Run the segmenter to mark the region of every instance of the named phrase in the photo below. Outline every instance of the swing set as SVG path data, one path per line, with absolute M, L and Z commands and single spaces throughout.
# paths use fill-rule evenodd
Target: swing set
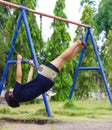
M 15 48 L 16 41 L 18 34 L 19 28 L 20 30 L 21 23 L 23 20 L 25 28 L 28 40 L 28 42 L 30 49 L 33 61 L 34 61 L 35 66 L 37 74 L 38 76 L 38 72 L 37 69 L 39 64 L 38 63 L 36 56 L 35 50 L 33 44 L 31 35 L 27 19 L 26 14 L 28 12 L 30 12 L 34 14 L 40 15 L 40 19 L 42 19 L 42 16 L 47 17 L 52 19 L 56 20 L 62 21 L 71 24 L 76 25 L 80 27 L 83 27 L 87 29 L 86 33 L 85 42 L 87 43 L 89 35 L 93 47 L 97 62 L 98 62 L 98 67 L 81 67 L 81 64 L 84 56 L 85 50 L 84 48 L 82 49 L 79 60 L 78 65 L 76 69 L 76 71 L 74 75 L 73 82 L 70 90 L 69 99 L 71 99 L 74 91 L 79 71 L 84 70 L 96 70 L 100 71 L 104 82 L 104 84 L 111 104 L 112 102 L 112 97 L 109 86 L 108 85 L 105 75 L 102 65 L 97 49 L 96 44 L 95 44 L 91 30 L 91 27 L 88 25 L 78 23 L 62 18 L 54 16 L 39 12 L 35 10 L 33 10 L 24 6 L 17 5 L 9 2 L 3 1 L 5 0 L 0 0 L 0 4 L 11 7 L 16 8 L 20 10 L 20 14 L 18 19 L 14 33 L 13 39 L 12 40 L 10 49 L 8 55 L 5 67 L 4 68 L 4 69 L 0 83 L 0 94 L 1 94 L 3 87 L 3 86 L 5 82 L 8 70 L 9 64 L 16 64 L 17 60 L 11 60 L 12 55 L 14 51 L 14 46 Z M 42 94 L 46 110 L 47 113 L 49 117 L 53 117 L 52 116 L 48 102 L 46 95 L 47 94 Z M 28 60 L 22 60 L 22 63 L 28 63 Z M 40 26 L 41 28 L 43 27 L 41 26 Z M 41 37 L 42 39 L 42 34 Z

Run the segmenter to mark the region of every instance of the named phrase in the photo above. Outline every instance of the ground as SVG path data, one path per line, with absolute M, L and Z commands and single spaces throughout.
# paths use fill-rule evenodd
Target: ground
M 69 101 L 69 104 L 65 102 L 50 102 L 50 106 L 53 111 L 52 113 L 54 114 L 53 118 L 49 118 L 46 116 L 45 109 L 43 109 L 43 104 L 40 103 L 39 105 L 35 104 L 23 105 L 20 107 L 16 109 L 8 108 L 10 107 L 0 105 L 1 106 L 0 113 L 1 113 L 0 118 L 0 130 L 112 130 L 112 105 L 109 104 L 108 100 L 97 101 L 95 100 L 87 99 L 89 100 L 85 100 L 75 101 L 73 108 L 70 107 L 71 106 L 72 106 Z M 67 108 L 65 104 L 67 104 L 67 106 L 69 106 L 70 109 Z
M 37 124 L 32 124 L 22 123 L 16 122 L 12 122 L 4 121 L 6 122 L 2 122 L 0 125 L 0 130 L 112 130 L 112 123 L 104 123 L 88 122 L 81 122 L 77 121 L 73 122 L 61 122 L 50 124 L 45 124 L 41 125 Z

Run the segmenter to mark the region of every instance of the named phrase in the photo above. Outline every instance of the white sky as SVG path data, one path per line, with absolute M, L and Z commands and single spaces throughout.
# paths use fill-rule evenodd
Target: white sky
M 79 12 L 80 4 L 80 0 L 66 0 L 66 7 L 65 11 L 64 11 L 67 16 L 67 17 L 70 21 L 79 22 L 80 16 L 81 16 L 81 12 Z M 51 15 L 53 15 L 54 17 L 53 10 L 54 9 L 56 0 L 49 0 L 51 1 L 45 0 L 38 0 L 38 5 L 36 10 L 43 13 Z M 42 32 L 43 38 L 47 40 L 48 37 L 50 37 L 50 35 L 52 32 L 51 28 L 50 30 L 50 25 L 52 21 L 52 19 L 44 17 L 43 16 L 42 29 L 43 27 Z M 70 27 L 69 33 L 70 32 L 71 37 L 73 37 L 76 35 L 74 34 L 75 28 L 78 26 L 72 25 Z M 40 24 L 39 21 L 40 17 L 38 15 L 37 18 L 38 24 Z
M 67 17 L 70 21 L 74 21 L 75 22 L 80 23 L 80 21 L 81 13 L 82 13 L 80 9 L 80 1 L 82 0 L 64 0 L 67 2 L 65 3 L 66 5 L 65 11 L 64 11 L 67 16 Z M 56 0 L 38 0 L 38 5 L 36 10 L 43 13 L 47 14 L 52 15 L 54 16 L 53 11 L 55 6 Z M 50 24 L 51 26 L 52 19 L 46 17 L 42 17 L 42 35 L 45 41 L 46 40 L 49 38 L 52 33 L 52 29 L 50 29 Z M 69 24 L 69 32 L 71 36 L 72 40 L 75 36 L 75 33 L 74 33 L 77 26 L 72 24 Z M 37 20 L 39 27 L 40 25 L 40 16 L 36 15 L 37 16 Z M 96 0 L 97 6 L 98 6 L 100 0 Z M 98 42 L 99 47 L 101 44 L 101 42 Z

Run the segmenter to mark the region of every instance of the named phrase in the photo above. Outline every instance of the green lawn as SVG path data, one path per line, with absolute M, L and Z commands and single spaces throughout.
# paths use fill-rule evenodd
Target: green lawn
M 57 102 L 49 102 L 49 106 L 50 106 L 53 117 L 51 118 L 47 117 L 47 116 L 43 102 L 42 102 L 38 104 L 25 105 L 21 105 L 21 107 L 17 108 L 11 108 L 5 105 L 1 105 L 0 108 L 0 116 L 1 122 L 3 118 L 21 119 L 23 121 L 27 121 L 36 122 L 40 120 L 48 121 L 52 122 L 53 121 L 75 121 L 73 120 L 82 121 L 108 122 L 112 122 L 112 107 L 109 101 L 110 100 L 103 100 L 101 101 L 90 99 L 86 100 L 75 101 Z

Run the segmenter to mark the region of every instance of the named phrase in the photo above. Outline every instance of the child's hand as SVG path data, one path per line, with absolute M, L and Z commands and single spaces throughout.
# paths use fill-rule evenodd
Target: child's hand
M 19 53 L 17 56 L 17 60 L 22 60 L 22 57 Z
M 29 64 L 32 66 L 34 66 L 34 64 L 33 60 L 29 60 Z

